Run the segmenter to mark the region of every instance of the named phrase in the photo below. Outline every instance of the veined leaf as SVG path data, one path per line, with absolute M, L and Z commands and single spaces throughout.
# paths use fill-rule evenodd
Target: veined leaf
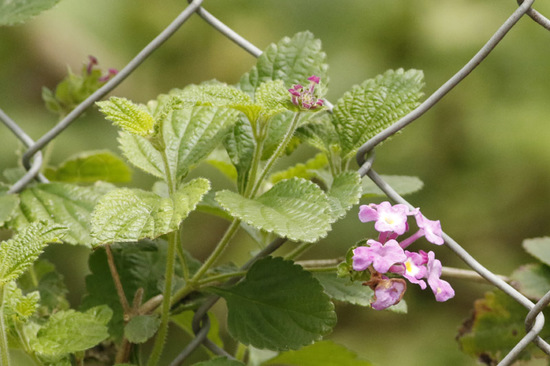
M 17 286 L 15 281 L 11 281 L 6 284 L 4 289 L 5 293 L 4 300 L 4 318 L 8 321 L 8 325 L 11 321 L 15 322 L 24 323 L 35 313 L 39 306 L 40 296 L 38 291 L 30 292 L 24 295 L 21 289 Z
M 420 190 L 423 188 L 423 182 L 418 177 L 410 176 L 381 175 L 382 179 L 390 185 L 395 191 L 401 195 L 411 194 Z M 377 196 L 386 197 L 385 193 L 368 177 L 363 177 L 362 182 L 362 197 L 373 197 Z
M 243 75 L 240 81 L 240 88 L 245 92 L 252 95 L 261 84 L 267 81 L 276 80 L 282 80 L 285 86 L 289 87 L 293 85 L 307 82 L 307 78 L 313 75 L 320 77 L 324 84 L 328 84 L 327 72 L 326 55 L 322 50 L 320 40 L 314 38 L 313 34 L 309 32 L 296 33 L 292 38 L 285 37 L 276 44 L 271 44 L 262 54 L 258 59 L 256 65 L 247 73 Z
M 332 216 L 335 221 L 345 216 L 348 210 L 354 205 L 358 203 L 362 193 L 361 178 L 357 172 L 353 171 L 346 171 L 334 177 L 332 185 L 327 195 L 328 195 L 331 204 L 332 212 Z
M 263 116 L 266 119 L 270 118 L 275 115 L 288 110 L 287 106 L 290 102 L 290 95 L 282 80 L 270 80 L 272 81 L 267 81 L 259 85 L 255 94 L 255 103 L 261 106 L 262 110 Z
M 106 150 L 104 151 L 94 151 L 84 152 L 70 158 L 64 162 L 57 168 L 48 168 L 45 173 L 46 176 L 49 180 L 76 183 L 93 183 L 97 181 L 102 181 L 116 183 L 129 182 L 131 179 L 131 172 L 127 165 L 119 158 L 112 153 Z
M 132 343 L 143 343 L 149 339 L 154 336 L 159 327 L 161 322 L 159 317 L 155 315 L 139 315 L 132 318 L 126 325 L 124 329 L 124 334 L 127 339 Z
M 307 123 L 299 127 L 296 132 L 296 136 L 305 142 L 319 150 L 329 154 L 334 151 L 339 152 L 341 148 L 340 147 L 339 137 L 333 124 L 332 124 L 330 115 L 326 113 L 313 114 L 314 117 Z
M 304 163 L 299 163 L 283 171 L 277 172 L 271 175 L 269 179 L 272 183 L 276 183 L 280 181 L 285 179 L 289 179 L 294 177 L 307 179 L 308 180 L 312 178 L 316 175 L 315 170 L 324 168 L 328 163 L 327 156 L 323 153 L 319 153 L 314 157 L 308 160 Z
M 112 185 L 104 183 L 98 183 L 89 187 L 81 187 L 66 183 L 48 183 L 36 185 L 26 189 L 20 193 L 20 205 L 15 211 L 14 217 L 5 226 L 19 231 L 31 222 L 44 221 L 66 226 L 69 230 L 63 238 L 64 242 L 72 244 L 90 245 L 92 240 L 89 233 L 90 227 L 91 213 L 95 205 L 103 195 L 112 189 Z
M 154 193 L 136 189 L 122 188 L 111 191 L 100 200 L 92 215 L 92 235 L 95 245 L 117 242 L 133 242 L 146 238 L 152 239 L 164 234 L 177 230 L 182 220 L 187 217 L 189 213 L 193 211 L 204 195 L 210 188 L 210 183 L 205 178 L 197 178 L 179 188 L 172 198 L 163 198 Z
M 191 108 L 185 108 L 174 110 L 166 117 L 166 121 L 162 125 L 162 136 L 164 140 L 168 162 L 172 176 L 172 180 L 176 181 L 187 174 L 190 169 L 208 156 L 222 141 L 231 127 L 238 118 L 238 112 L 233 109 L 195 106 Z M 122 151 L 127 159 L 133 164 L 144 171 L 165 180 L 165 171 L 162 156 L 153 146 L 151 142 L 144 137 L 122 133 L 119 139 Z
M 193 105 L 198 105 L 218 107 L 231 107 L 241 105 L 247 105 L 252 104 L 252 100 L 249 95 L 234 87 L 220 82 L 209 82 L 199 85 L 190 85 L 182 89 L 174 89 L 169 93 L 182 99 L 183 102 Z
M 126 131 L 141 136 L 149 136 L 153 134 L 154 130 L 155 121 L 152 115 L 148 112 L 146 106 L 135 104 L 124 98 L 112 97 L 107 101 L 100 101 L 95 103 L 100 107 L 100 110 L 106 117 L 109 120 Z
M 343 278 L 339 277 L 334 273 L 314 273 L 313 275 L 320 283 L 323 287 L 325 291 L 332 299 L 357 305 L 370 307 L 371 300 L 374 294 L 372 289 L 367 286 L 363 286 L 361 282 L 357 281 L 351 281 L 350 278 Z
M 49 318 L 48 322 L 41 327 L 37 334 L 36 340 L 31 343 L 31 348 L 36 352 L 42 355 L 49 356 L 60 356 L 68 353 L 72 353 L 85 350 L 94 346 L 109 337 L 107 325 L 112 315 L 112 311 L 106 306 L 98 306 L 83 313 L 72 310 L 60 311 L 54 314 Z
M 32 18 L 40 13 L 53 7 L 60 1 L 58 0 L 15 0 L 7 1 L 5 0 L 0 2 L 0 26 L 7 26 L 14 25 L 18 23 L 22 23 Z
M 226 299 L 228 310 L 228 328 L 233 337 L 243 344 L 274 350 L 282 350 L 297 349 L 320 339 L 324 335 L 331 331 L 336 322 L 336 318 L 333 305 L 319 283 L 313 278 L 311 274 L 292 262 L 277 258 L 268 257 L 259 260 L 251 267 L 243 281 L 228 289 L 215 288 L 211 290 Z
M 299 366 L 317 366 L 321 365 L 326 366 L 372 366 L 370 362 L 359 359 L 355 353 L 346 348 L 331 341 L 326 340 L 318 342 L 295 351 L 287 351 L 261 364 L 261 366 L 274 365 Z
M 331 227 L 331 210 L 329 200 L 324 192 L 312 182 L 301 179 L 294 178 L 277 183 L 268 191 L 256 199 L 248 199 L 236 193 L 225 190 L 217 193 L 216 199 L 232 216 L 240 219 L 252 226 L 290 239 L 295 241 L 314 242 L 327 234 Z
M 233 127 L 224 140 L 224 146 L 227 151 L 230 158 L 237 171 L 237 183 L 238 191 L 242 193 L 244 190 L 252 160 L 253 154 L 256 144 L 253 135 L 251 125 L 241 119 Z
M 8 282 L 16 279 L 26 271 L 38 257 L 42 252 L 44 247 L 51 242 L 58 242 L 66 228 L 56 225 L 47 225 L 41 222 L 30 224 L 19 232 L 11 239 L 4 242 L 0 245 L 0 284 L 4 284 Z
M 397 69 L 399 70 L 390 70 L 375 78 L 367 80 L 359 86 L 355 86 L 338 101 L 333 111 L 333 123 L 339 135 L 343 159 L 349 159 L 354 155 L 359 147 L 369 139 L 389 126 L 411 111 L 417 106 L 422 95 L 421 90 L 423 86 L 423 76 L 422 71 Z
M 550 266 L 540 263 L 533 263 L 531 264 L 523 265 L 514 271 L 510 277 L 513 281 L 511 284 L 527 297 L 536 301 L 540 300 L 550 289 Z

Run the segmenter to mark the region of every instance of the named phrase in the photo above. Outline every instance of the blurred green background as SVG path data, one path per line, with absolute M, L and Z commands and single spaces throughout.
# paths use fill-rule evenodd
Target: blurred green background
M 550 33 L 526 17 L 519 22 L 490 56 L 471 75 L 425 115 L 378 149 L 375 169 L 382 174 L 415 175 L 425 181 L 425 189 L 409 198 L 428 218 L 441 220 L 444 229 L 493 272 L 506 275 L 519 265 L 532 260 L 521 248 L 522 239 L 550 234 L 550 143 L 549 97 L 550 93 Z M 329 100 L 335 101 L 352 86 L 392 68 L 414 68 L 424 70 L 427 97 L 448 79 L 472 57 L 516 7 L 516 2 L 459 0 L 341 0 L 337 1 L 255 0 L 205 0 L 204 7 L 259 48 L 302 30 L 309 30 L 322 40 L 330 65 Z M 52 88 L 66 75 L 67 65 L 77 72 L 90 54 L 96 56 L 103 68 L 121 68 L 186 6 L 186 1 L 106 0 L 62 0 L 57 7 L 20 26 L 0 28 L 0 107 L 36 139 L 56 124 L 56 117 L 45 110 L 41 100 L 41 86 Z M 469 316 L 473 302 L 491 287 L 450 279 L 458 296 L 447 303 L 435 303 L 432 294 L 411 286 L 405 297 L 410 308 L 407 316 L 343 305 L 338 307 L 339 323 L 330 338 L 346 345 L 377 365 L 401 364 L 414 365 L 469 365 L 475 362 L 460 352 L 454 337 L 462 321 Z M 212 79 L 234 84 L 255 62 L 254 58 L 218 33 L 195 15 L 112 94 L 143 103 L 173 88 Z M 57 163 L 80 151 L 106 148 L 116 151 L 116 130 L 93 109 L 57 137 L 50 162 Z M 333 232 L 308 254 L 309 259 L 341 256 L 358 240 L 372 233 L 371 226 L 357 222 L 354 209 L 345 220 L 334 226 Z M 54 246 L 46 254 L 66 276 L 74 305 L 80 302 L 88 252 L 82 247 Z M 186 247 L 196 256 L 203 259 L 222 234 L 226 223 L 197 212 L 184 224 L 188 237 Z M 16 139 L 0 124 L 0 169 L 16 166 L 21 148 Z M 226 257 L 240 264 L 248 251 L 256 248 L 242 234 Z M 444 265 L 464 267 L 463 263 L 445 247 L 434 249 Z M 208 176 L 218 188 L 228 183 L 210 167 L 203 167 L 196 173 Z M 150 187 L 152 180 L 135 170 L 133 186 Z M 535 4 L 541 12 L 550 14 L 550 3 Z M 296 158 L 311 156 L 312 150 L 301 149 Z

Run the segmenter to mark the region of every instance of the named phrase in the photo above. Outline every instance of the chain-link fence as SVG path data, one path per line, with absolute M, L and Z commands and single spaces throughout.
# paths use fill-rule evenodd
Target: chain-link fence
M 40 173 L 43 161 L 41 150 L 61 134 L 94 103 L 102 98 L 120 84 L 131 74 L 156 50 L 193 16 L 199 16 L 213 28 L 255 57 L 261 56 L 261 50 L 220 21 L 202 6 L 203 0 L 192 0 L 181 14 L 109 81 L 80 104 L 51 129 L 35 142 L 19 125 L 0 109 L 0 119 L 8 128 L 27 148 L 21 161 L 28 172 L 10 188 L 9 193 L 21 192 L 32 180 L 47 182 L 46 178 Z M 413 207 L 406 201 L 371 168 L 375 157 L 374 150 L 379 144 L 417 119 L 437 103 L 451 90 L 469 75 L 492 51 L 525 14 L 541 26 L 550 31 L 550 21 L 532 8 L 534 0 L 518 0 L 519 6 L 469 62 L 430 96 L 417 108 L 394 124 L 365 143 L 358 151 L 357 160 L 361 176 L 369 176 L 393 201 Z M 522 351 L 532 342 L 550 356 L 550 345 L 538 336 L 544 325 L 545 321 L 542 311 L 550 302 L 550 291 L 535 304 L 507 283 L 500 277 L 491 272 L 478 262 L 452 238 L 444 234 L 446 245 L 471 268 L 484 278 L 523 306 L 530 310 L 525 320 L 526 335 L 506 356 L 499 365 L 511 365 Z M 217 301 L 219 297 L 212 297 L 199 308 L 195 315 L 193 323 L 194 338 L 170 365 L 179 365 L 202 344 L 216 354 L 227 355 L 225 351 L 221 349 L 208 339 L 209 322 L 206 313 Z M 246 270 L 258 259 L 268 255 L 284 243 L 284 239 L 277 239 L 243 266 L 241 270 Z

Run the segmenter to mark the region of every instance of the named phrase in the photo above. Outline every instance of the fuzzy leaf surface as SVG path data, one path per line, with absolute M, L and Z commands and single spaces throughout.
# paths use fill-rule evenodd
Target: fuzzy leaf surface
M 94 245 L 116 242 L 132 242 L 147 238 L 152 239 L 164 234 L 177 230 L 181 221 L 187 217 L 189 213 L 193 211 L 204 195 L 210 188 L 210 183 L 205 178 L 197 178 L 179 188 L 172 198 L 163 198 L 154 193 L 137 189 L 122 188 L 111 191 L 100 200 L 92 215 L 92 235 L 95 239 Z
M 0 26 L 9 26 L 24 22 L 30 19 L 44 11 L 53 7 L 61 0 L 2 0 L 0 3 Z
M 330 229 L 332 220 L 330 202 L 325 193 L 314 183 L 302 179 L 294 178 L 277 183 L 268 191 L 255 199 L 248 199 L 236 193 L 226 190 L 218 192 L 216 196 L 218 203 L 228 211 L 230 215 L 239 219 L 256 228 L 282 236 L 294 241 L 314 242 L 326 235 Z
M 94 183 L 97 181 L 102 181 L 114 183 L 130 182 L 131 178 L 131 172 L 127 165 L 118 157 L 109 151 L 90 151 L 81 153 L 65 161 L 57 168 L 48 168 L 45 173 L 48 180 L 75 183 Z
M 159 327 L 161 322 L 159 317 L 155 315 L 140 315 L 132 317 L 124 329 L 124 334 L 127 339 L 132 343 L 136 343 L 137 344 L 146 342 L 149 339 L 154 336 L 157 331 Z
M 418 177 L 410 176 L 382 175 L 382 179 L 390 185 L 395 191 L 401 195 L 405 195 L 415 193 L 423 188 L 423 182 Z M 369 178 L 365 176 L 362 180 L 362 197 L 377 197 L 375 196 L 386 197 L 385 193 Z
M 190 169 L 208 156 L 222 141 L 237 119 L 239 113 L 233 109 L 195 106 L 197 107 L 176 109 L 170 112 L 162 125 L 162 134 L 171 174 L 174 181 L 186 175 Z M 125 157 L 135 166 L 161 179 L 165 179 L 165 171 L 162 156 L 153 146 L 149 140 L 143 137 L 121 133 L 119 143 Z
M 335 221 L 345 216 L 348 210 L 354 205 L 358 203 L 362 193 L 361 178 L 357 172 L 351 171 L 347 171 L 335 176 L 332 185 L 327 195 L 330 201 L 332 210 L 332 216 Z
M 540 300 L 550 289 L 550 266 L 540 263 L 534 263 L 521 266 L 512 273 L 510 277 L 513 280 L 512 285 L 523 294 L 529 298 L 536 301 Z
M 333 123 L 339 135 L 342 155 L 346 159 L 351 158 L 362 144 L 414 109 L 419 104 L 419 100 L 422 95 L 421 90 L 423 86 L 423 72 L 416 70 L 390 70 L 372 79 L 367 80 L 360 85 L 353 87 L 351 91 L 345 93 L 342 98 L 337 101 L 333 111 Z
M 155 120 L 152 115 L 148 112 L 145 106 L 136 104 L 124 98 L 112 97 L 107 101 L 100 101 L 95 103 L 100 107 L 100 111 L 105 115 L 107 119 L 113 122 L 117 126 L 130 133 L 141 136 L 149 136 L 153 134 L 154 130 Z
M 314 157 L 308 160 L 304 163 L 297 163 L 296 165 L 292 166 L 285 170 L 274 173 L 270 176 L 269 181 L 273 183 L 276 183 L 283 180 L 292 178 L 296 177 L 306 179 L 308 180 L 312 178 L 316 175 L 315 171 L 323 168 L 328 164 L 327 156 L 323 153 L 319 153 Z
M 4 194 L 0 193 L 0 227 L 14 215 L 14 212 L 19 203 L 19 196 L 12 194 Z
M 8 282 L 16 279 L 24 273 L 29 268 L 42 252 L 44 247 L 51 242 L 59 242 L 59 239 L 63 234 L 66 231 L 64 227 L 56 225 L 50 225 L 40 222 L 30 224 L 16 234 L 13 238 L 1 243 L 0 248 L 0 284 L 4 284 Z
M 268 257 L 259 260 L 251 267 L 243 281 L 228 289 L 215 288 L 211 290 L 226 299 L 228 310 L 228 325 L 229 331 L 235 339 L 246 345 L 280 351 L 299 348 L 319 340 L 332 329 L 336 322 L 334 307 L 318 282 L 313 278 L 311 274 L 292 262 L 277 258 Z
M 528 239 L 524 240 L 522 244 L 524 248 L 527 252 L 547 265 L 550 265 L 550 237 L 543 237 L 539 238 Z
M 348 278 L 337 277 L 335 273 L 315 273 L 314 276 L 320 283 L 323 287 L 325 291 L 332 299 L 357 305 L 364 306 L 369 306 L 374 292 L 367 286 L 363 286 L 361 282 L 357 281 L 352 281 Z
M 258 59 L 256 65 L 247 73 L 243 75 L 240 81 L 240 88 L 245 92 L 252 95 L 261 84 L 267 81 L 278 80 L 282 80 L 285 86 L 290 87 L 294 84 L 302 84 L 307 83 L 307 78 L 313 75 L 320 77 L 324 84 L 328 83 L 327 73 L 328 67 L 326 60 L 326 55 L 322 50 L 320 40 L 314 38 L 313 34 L 309 32 L 302 32 L 295 34 L 292 38 L 286 37 L 275 44 L 270 44 Z
M 49 318 L 48 322 L 41 327 L 37 334 L 36 341 L 31 344 L 33 350 L 45 356 L 60 356 L 68 353 L 72 353 L 85 350 L 94 346 L 105 339 L 109 336 L 107 325 L 112 315 L 112 311 L 106 306 L 99 306 L 83 312 L 77 312 L 73 310 L 60 311 L 54 314 Z
M 250 124 L 242 119 L 240 119 L 233 127 L 224 140 L 224 146 L 231 160 L 237 171 L 237 186 L 239 192 L 243 192 L 251 164 L 256 143 L 254 139 L 252 129 Z
M 346 348 L 331 341 L 325 340 L 309 345 L 298 350 L 285 352 L 261 364 L 262 366 L 275 365 L 300 366 L 316 366 L 320 365 L 327 366 L 372 366 L 370 362 L 359 359 L 355 353 Z

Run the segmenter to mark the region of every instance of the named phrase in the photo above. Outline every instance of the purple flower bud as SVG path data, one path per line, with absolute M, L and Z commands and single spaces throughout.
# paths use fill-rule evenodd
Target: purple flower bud
M 313 110 L 324 105 L 323 99 L 318 99 L 315 93 L 315 85 L 319 84 L 320 78 L 316 76 L 311 76 L 308 80 L 310 81 L 310 85 L 306 90 L 301 84 L 297 84 L 293 86 L 294 87 L 288 90 L 291 95 L 291 100 L 293 104 L 303 109 L 309 110 Z
M 98 62 L 97 58 L 91 55 L 89 55 L 88 58 L 89 58 L 89 62 L 86 69 L 87 74 L 90 75 L 94 66 L 98 64 Z
M 374 289 L 374 300 L 371 304 L 371 307 L 376 310 L 383 310 L 398 303 L 402 298 L 406 290 L 406 282 L 402 279 L 389 279 L 384 276 L 382 280 L 379 281 Z

